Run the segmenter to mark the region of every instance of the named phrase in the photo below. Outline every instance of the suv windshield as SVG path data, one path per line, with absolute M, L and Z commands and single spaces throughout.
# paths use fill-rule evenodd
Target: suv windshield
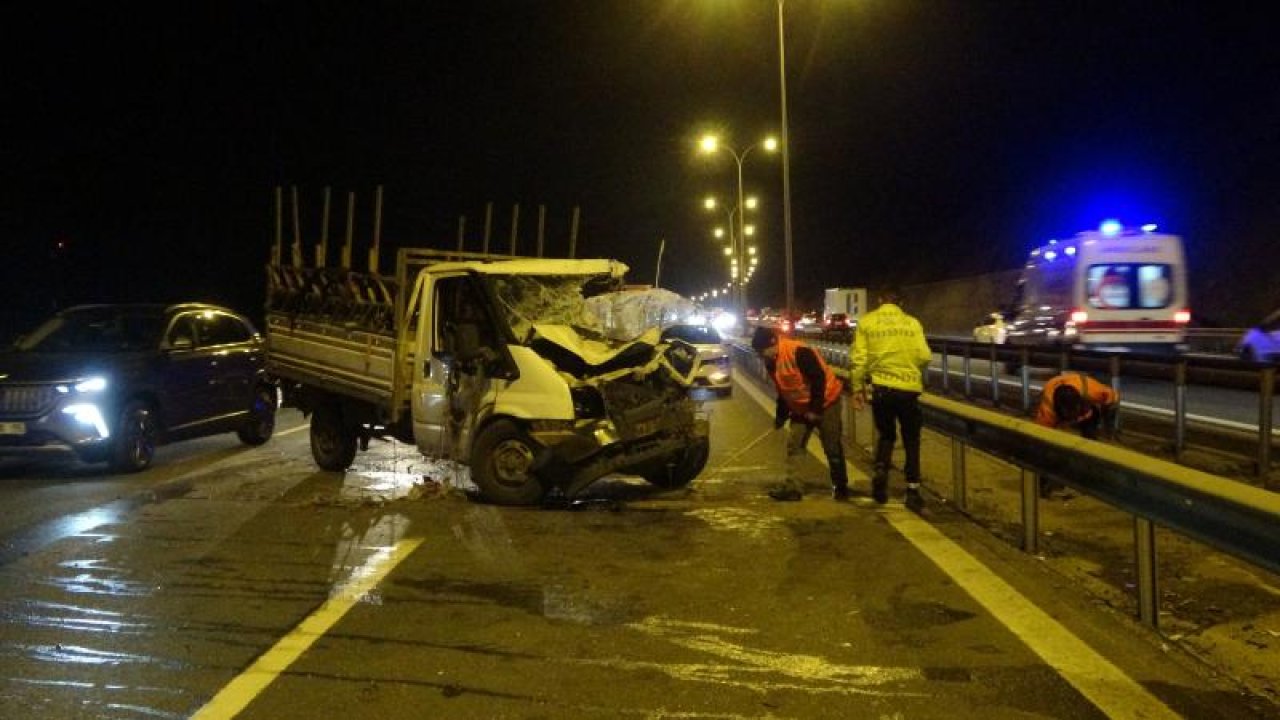
M 61 313 L 49 319 L 17 344 L 19 350 L 37 352 L 122 352 L 156 348 L 164 326 L 163 311 L 127 310 L 116 308 L 85 308 Z

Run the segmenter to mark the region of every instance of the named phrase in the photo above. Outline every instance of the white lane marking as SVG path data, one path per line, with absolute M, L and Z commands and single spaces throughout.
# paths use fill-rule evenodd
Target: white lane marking
M 355 569 L 347 581 L 334 587 L 328 600 L 227 685 L 205 705 L 192 716 L 194 720 L 224 720 L 234 717 L 246 707 L 317 640 L 331 628 L 358 602 L 364 597 L 395 567 L 422 544 L 423 538 L 409 538 L 397 542 L 394 546 L 380 548 L 360 567 Z
M 882 514 L 898 532 L 945 573 L 1061 676 L 1107 716 L 1175 720 L 1181 717 L 1135 681 L 1042 610 L 953 541 L 918 516 L 899 506 L 882 508 Z M 749 388 L 748 393 L 767 410 L 773 410 L 773 402 L 749 383 L 740 383 L 739 388 Z M 851 477 L 866 481 L 867 475 L 846 461 Z M 808 450 L 815 458 L 826 461 L 820 448 L 810 444 Z
M 948 537 L 914 514 L 897 505 L 882 513 L 893 527 L 1066 680 L 1108 717 L 1157 718 L 1177 719 L 1181 717 L 1126 674 L 1030 601 Z
M 279 436 L 287 435 L 292 433 L 307 429 L 309 428 L 309 424 L 304 423 L 304 424 L 285 430 L 277 432 L 276 435 Z

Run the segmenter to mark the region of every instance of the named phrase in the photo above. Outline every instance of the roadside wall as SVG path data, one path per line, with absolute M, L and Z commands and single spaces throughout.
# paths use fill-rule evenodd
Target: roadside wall
M 1011 303 L 1020 270 L 1009 270 L 976 276 L 907 286 L 902 289 L 905 310 L 918 318 L 928 335 L 953 335 L 970 336 L 973 328 L 985 319 L 988 313 L 1004 307 Z

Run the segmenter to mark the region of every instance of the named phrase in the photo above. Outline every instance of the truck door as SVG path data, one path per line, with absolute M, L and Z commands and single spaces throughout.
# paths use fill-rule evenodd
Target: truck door
M 477 348 L 490 357 L 497 357 L 498 335 L 484 308 L 483 297 L 470 275 L 431 276 L 421 294 L 412 411 L 415 442 L 423 453 L 436 457 L 455 458 L 464 448 L 487 387 L 487 374 L 481 369 L 485 359 L 474 357 Z

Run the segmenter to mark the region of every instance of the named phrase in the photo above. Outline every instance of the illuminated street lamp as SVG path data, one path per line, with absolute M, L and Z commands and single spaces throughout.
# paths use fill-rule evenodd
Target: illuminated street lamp
M 777 139 L 770 136 L 753 145 L 749 146 L 740 152 L 728 145 L 721 143 L 716 135 L 705 135 L 699 141 L 699 151 L 705 154 L 715 154 L 722 148 L 728 151 L 735 159 L 737 171 L 737 202 L 736 206 L 738 226 L 737 238 L 730 237 L 731 243 L 735 245 L 735 253 L 744 254 L 745 240 L 748 234 L 745 218 L 745 209 L 757 205 L 754 196 L 749 206 L 744 195 L 743 176 L 744 162 L 753 150 L 761 147 L 767 152 L 775 152 L 780 144 Z M 745 314 L 747 301 L 744 283 L 738 281 L 740 311 Z M 754 233 L 754 225 L 750 232 Z

